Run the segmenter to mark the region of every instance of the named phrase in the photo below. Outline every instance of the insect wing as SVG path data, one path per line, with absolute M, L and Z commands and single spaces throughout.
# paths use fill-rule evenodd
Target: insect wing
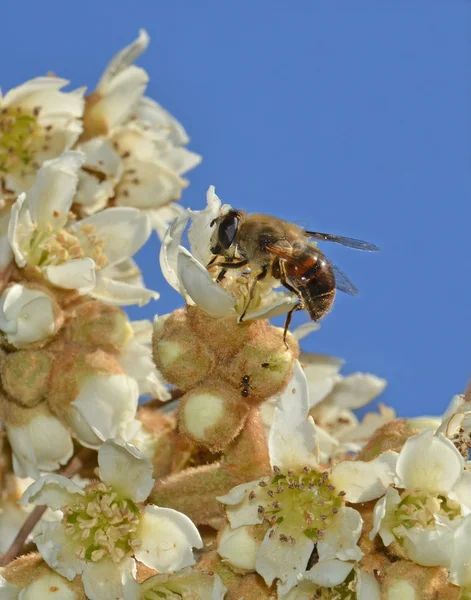
M 379 251 L 379 247 L 375 245 L 368 242 L 347 237 L 332 235 L 334 234 L 322 233 L 318 232 L 306 231 L 305 233 L 309 236 L 324 241 L 328 241 L 341 244 L 347 247 L 364 251 L 368 251 L 372 252 Z
M 332 268 L 334 272 L 336 287 L 338 290 L 350 295 L 357 295 L 360 293 L 356 287 L 340 269 L 335 265 L 331 263 Z

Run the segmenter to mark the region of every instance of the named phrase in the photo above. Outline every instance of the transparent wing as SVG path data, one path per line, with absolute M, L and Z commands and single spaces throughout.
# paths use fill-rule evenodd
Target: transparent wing
M 379 251 L 379 247 L 373 244 L 364 241 L 346 237 L 333 235 L 333 234 L 324 233 L 309 231 L 305 231 L 306 235 L 324 241 L 328 241 L 336 243 L 355 249 L 372 252 Z
M 334 273 L 335 277 L 336 287 L 338 290 L 350 295 L 357 295 L 360 293 L 356 287 L 340 269 L 335 265 L 331 263 Z

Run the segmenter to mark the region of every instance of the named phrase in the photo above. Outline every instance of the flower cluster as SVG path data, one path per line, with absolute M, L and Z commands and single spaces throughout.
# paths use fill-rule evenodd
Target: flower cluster
M 163 108 L 144 95 L 149 75 L 134 63 L 150 42 L 143 30 L 137 40 L 114 56 L 93 92 L 63 91 L 68 82 L 53 76 L 35 78 L 0 98 L 0 600 L 131 600 L 471 600 L 471 472 L 471 396 L 457 395 L 441 418 L 397 419 L 393 409 L 381 404 L 360 419 L 354 412 L 378 398 L 387 382 L 369 373 L 341 374 L 342 361 L 332 356 L 300 352 L 300 340 L 319 326 L 311 322 L 289 333 L 268 320 L 303 307 L 304 296 L 284 278 L 287 290 L 281 290 L 283 264 L 260 271 L 235 249 L 218 256 L 216 240 L 232 245 L 234 210 L 220 201 L 211 185 L 204 210 L 187 210 L 175 203 L 188 183 L 182 176 L 201 159 L 185 148 L 189 140 L 182 126 Z M 165 279 L 183 298 L 184 306 L 153 320 L 131 322 L 121 307 L 157 300 L 158 293 L 147 289 L 134 257 L 155 229 L 161 238 L 160 266 Z M 225 218 L 229 233 L 218 229 Z

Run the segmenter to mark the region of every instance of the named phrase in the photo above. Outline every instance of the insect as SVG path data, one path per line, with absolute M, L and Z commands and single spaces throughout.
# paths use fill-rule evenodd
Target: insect
M 213 220 L 210 225 L 215 228 L 212 234 L 210 248 L 213 255 L 207 266 L 217 266 L 221 268 L 216 281 L 222 281 L 228 269 L 250 268 L 252 281 L 244 311 L 239 320 L 242 322 L 253 299 L 257 283 L 269 275 L 280 281 L 283 286 L 298 296 L 300 302 L 292 308 L 287 315 L 284 333 L 284 342 L 294 310 L 306 309 L 313 321 L 317 321 L 326 315 L 332 307 L 337 289 L 347 294 L 356 295 L 358 290 L 342 271 L 331 262 L 310 240 L 317 240 L 335 242 L 351 248 L 367 251 L 379 251 L 378 247 L 365 241 L 324 233 L 305 230 L 292 223 L 272 216 L 260 214 L 247 214 L 243 211 L 232 210 Z
M 239 385 L 242 389 L 240 394 L 244 397 L 248 397 L 249 395 L 251 386 L 250 385 L 250 376 L 248 375 L 244 375 L 241 379 L 241 381 Z

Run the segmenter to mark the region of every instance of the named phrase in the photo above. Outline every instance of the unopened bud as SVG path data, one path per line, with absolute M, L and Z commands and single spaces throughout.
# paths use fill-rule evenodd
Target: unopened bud
M 29 407 L 33 407 L 43 399 L 47 391 L 52 360 L 52 355 L 45 350 L 21 350 L 21 351 L 10 353 L 2 358 L 0 370 L 3 389 L 15 400 L 24 406 Z

